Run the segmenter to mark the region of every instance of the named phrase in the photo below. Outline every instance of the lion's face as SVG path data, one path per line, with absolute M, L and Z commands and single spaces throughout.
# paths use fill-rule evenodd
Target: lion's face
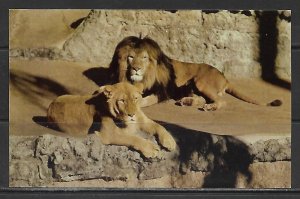
M 141 93 L 136 87 L 128 83 L 124 82 L 120 83 L 119 83 L 112 85 L 108 85 L 100 87 L 101 92 L 106 96 L 109 110 L 112 115 L 116 118 L 122 121 L 127 122 L 135 122 L 137 118 L 137 114 L 139 110 L 139 104 L 142 98 Z
M 146 72 L 148 67 L 150 67 L 151 62 L 150 57 L 147 51 L 142 49 L 132 49 L 129 53 L 127 59 L 129 72 L 129 76 L 130 80 L 134 82 L 138 82 L 142 81 Z

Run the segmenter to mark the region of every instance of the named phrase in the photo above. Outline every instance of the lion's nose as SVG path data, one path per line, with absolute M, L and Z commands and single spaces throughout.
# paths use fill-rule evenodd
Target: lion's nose
M 132 68 L 134 69 L 133 70 L 137 71 L 136 72 L 142 68 L 138 66 L 136 66 Z
M 130 117 L 134 117 L 136 115 L 132 113 L 128 113 L 129 118 Z

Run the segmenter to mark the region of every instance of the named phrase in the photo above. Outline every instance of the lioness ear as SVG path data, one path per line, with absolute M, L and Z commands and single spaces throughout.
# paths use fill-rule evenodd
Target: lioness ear
M 135 86 L 136 87 L 138 92 L 141 94 L 143 94 L 144 87 L 143 84 L 139 83 L 135 84 Z
M 112 95 L 112 86 L 110 85 L 104 85 L 106 86 L 101 86 L 98 90 L 93 93 L 93 95 L 102 93 L 108 98 L 110 98 Z
M 112 86 L 110 85 L 108 85 L 104 87 L 104 92 L 103 90 L 104 95 L 108 98 L 111 98 L 112 96 Z

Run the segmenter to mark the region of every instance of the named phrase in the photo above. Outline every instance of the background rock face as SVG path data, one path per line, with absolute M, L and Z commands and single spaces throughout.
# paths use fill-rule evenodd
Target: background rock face
M 190 62 L 205 62 L 215 66 L 220 70 L 232 75 L 243 76 L 259 76 L 259 72 L 258 55 L 259 57 L 258 40 L 259 36 L 258 29 L 258 24 L 255 16 L 246 16 L 242 14 L 234 14 L 224 11 L 214 14 L 209 14 L 199 11 L 177 11 L 175 14 L 167 11 L 104 11 L 96 10 L 91 12 L 85 22 L 81 25 L 73 36 L 64 45 L 64 49 L 68 54 L 77 59 L 91 62 L 95 62 L 104 67 L 109 65 L 115 46 L 125 37 L 131 35 L 137 36 L 141 33 L 143 37 L 147 35 L 157 41 L 166 54 L 175 59 Z
M 124 37 L 131 36 L 147 35 L 157 41 L 166 54 L 174 59 L 190 62 L 207 63 L 213 65 L 230 77 L 259 77 L 261 73 L 261 57 L 273 59 L 276 71 L 279 76 L 290 79 L 291 65 L 290 61 L 291 53 L 291 33 L 290 12 L 275 12 L 271 15 L 264 16 L 262 12 L 246 11 L 239 12 L 221 11 L 217 12 L 196 10 L 186 11 L 182 10 L 176 11 L 136 10 L 93 10 L 88 14 L 88 10 L 74 11 L 47 11 L 41 15 L 40 11 L 27 11 L 11 11 L 11 24 L 15 24 L 10 28 L 11 49 L 23 49 L 23 52 L 11 51 L 11 56 L 17 56 L 23 53 L 23 57 L 38 56 L 47 56 L 47 50 L 43 49 L 41 54 L 31 49 L 39 48 L 51 48 L 50 58 L 61 58 L 76 61 L 90 62 L 106 68 L 111 60 L 115 47 Z M 26 38 L 34 38 L 36 42 L 31 42 Z M 263 38 L 272 44 L 271 45 L 261 40 Z M 270 47 L 264 49 L 261 43 Z M 262 54 L 261 49 L 268 52 Z

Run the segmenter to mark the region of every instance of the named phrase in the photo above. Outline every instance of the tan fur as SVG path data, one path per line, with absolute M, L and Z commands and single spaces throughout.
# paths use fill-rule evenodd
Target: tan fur
M 163 146 L 169 150 L 174 150 L 176 146 L 176 143 L 168 131 L 163 127 L 146 116 L 141 110 L 139 104 L 142 98 L 139 90 L 131 84 L 123 82 L 117 84 L 100 87 L 100 89 L 91 96 L 65 95 L 59 97 L 51 103 L 48 109 L 48 121 L 54 123 L 63 131 L 71 135 L 86 135 L 93 122 L 101 122 L 100 129 L 94 132 L 99 136 L 102 143 L 107 144 L 122 145 L 132 147 L 141 152 L 146 158 L 155 157 L 158 155 L 160 150 L 159 146 L 148 140 L 138 136 L 137 134 L 139 131 L 143 131 L 149 134 L 158 136 L 158 140 L 161 144 Z M 93 120 L 98 117 L 98 121 Z
M 145 91 L 150 90 L 157 84 L 164 88 L 167 92 L 169 96 L 176 98 L 176 92 L 173 90 L 189 87 L 195 90 L 177 102 L 179 105 L 195 105 L 199 106 L 206 111 L 218 109 L 225 105 L 225 101 L 222 100 L 222 95 L 226 92 L 246 102 L 247 102 L 259 105 L 272 106 L 281 106 L 281 100 L 275 100 L 270 103 L 263 103 L 259 102 L 254 99 L 243 94 L 236 89 L 228 81 L 221 72 L 212 66 L 202 63 L 203 64 L 187 63 L 170 59 L 163 53 L 157 43 L 149 38 L 139 39 L 132 37 L 126 38 L 119 44 L 115 53 L 119 53 L 119 57 L 129 56 L 127 59 L 119 59 L 119 81 L 129 81 Z M 152 91 L 149 96 L 145 97 L 142 106 L 148 106 L 157 103 L 159 100 L 158 96 Z M 213 103 L 205 103 L 204 99 L 200 96 L 196 96 L 193 92 L 197 92 L 208 98 Z M 140 69 L 142 75 L 133 75 L 136 69 Z M 175 88 L 168 90 L 168 86 L 173 84 Z M 132 41 L 130 45 L 126 45 L 122 46 L 122 44 L 129 43 L 128 40 Z M 133 46 L 132 42 L 136 42 L 138 44 Z M 172 79 L 172 75 L 176 77 Z

